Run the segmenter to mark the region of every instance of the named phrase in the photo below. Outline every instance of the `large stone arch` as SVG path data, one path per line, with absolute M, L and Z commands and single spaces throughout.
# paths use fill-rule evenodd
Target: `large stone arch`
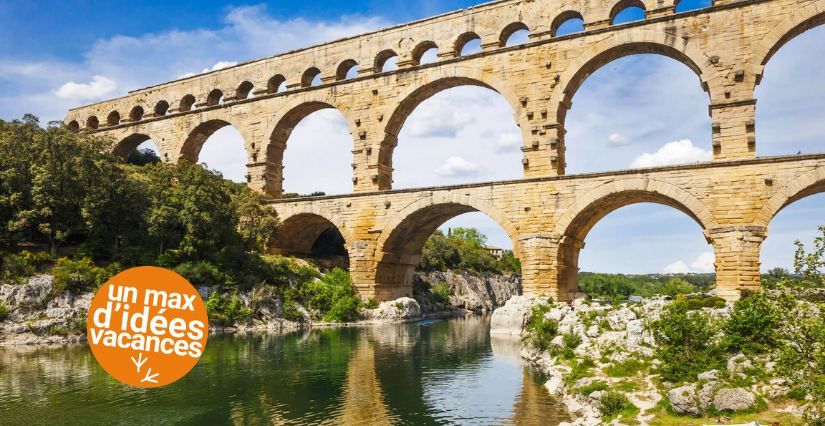
M 514 254 L 519 258 L 520 252 L 517 228 L 504 214 L 490 203 L 467 195 L 449 192 L 424 197 L 408 205 L 392 217 L 383 228 L 381 234 L 376 243 L 375 295 L 383 300 L 390 300 L 407 295 L 412 295 L 412 283 L 414 271 L 420 260 L 421 251 L 426 241 L 438 227 L 448 220 L 462 214 L 472 212 L 482 212 L 497 222 L 512 239 L 514 246 Z
M 241 135 L 244 141 L 244 146 L 247 151 L 248 157 L 254 154 L 250 148 L 250 142 L 253 141 L 252 129 L 248 128 L 237 116 L 231 113 L 228 108 L 218 108 L 198 114 L 194 114 L 186 116 L 184 130 L 186 137 L 178 155 L 178 160 L 185 160 L 193 163 L 197 163 L 200 152 L 205 142 L 218 130 L 230 125 L 234 127 Z
M 328 93 L 320 93 L 310 92 L 305 95 L 295 98 L 283 105 L 270 121 L 260 141 L 260 149 L 264 156 L 253 158 L 254 162 L 262 161 L 263 171 L 267 185 L 267 192 L 277 198 L 281 197 L 283 176 L 283 157 L 289 137 L 296 126 L 305 118 L 315 112 L 326 109 L 337 109 L 347 121 L 350 134 L 354 132 L 355 127 L 351 121 L 349 106 L 339 103 L 335 96 Z
M 436 73 L 423 75 L 409 85 L 396 96 L 394 100 L 385 107 L 382 114 L 386 123 L 383 129 L 383 135 L 378 135 L 381 139 L 377 161 L 379 168 L 384 171 L 384 175 L 380 176 L 379 189 L 391 189 L 392 155 L 398 140 L 398 135 L 407 119 L 421 103 L 439 93 L 452 88 L 464 86 L 470 86 L 483 87 L 494 91 L 502 95 L 511 106 L 514 112 L 513 116 L 517 124 L 521 126 L 522 107 L 518 96 L 507 83 L 486 72 L 471 68 L 458 66 L 444 69 Z
M 700 79 L 703 90 L 707 92 L 711 103 L 724 96 L 723 91 L 722 78 L 708 56 L 695 44 L 680 37 L 658 32 L 634 29 L 611 37 L 593 45 L 568 65 L 566 69 L 559 77 L 559 82 L 551 97 L 551 105 L 555 105 L 557 123 L 563 127 L 567 111 L 572 107 L 572 99 L 576 92 L 590 75 L 603 66 L 617 59 L 634 54 L 656 54 L 672 58 L 688 66 Z
M 132 151 L 144 142 L 150 140 L 155 140 L 146 132 L 135 132 L 119 139 L 113 147 L 112 152 L 115 155 L 126 159 Z
M 553 233 L 549 234 L 552 243 L 552 249 L 549 253 L 556 267 L 553 276 L 548 280 L 556 283 L 556 298 L 565 299 L 578 291 L 578 263 L 580 250 L 585 247 L 584 240 L 593 226 L 610 213 L 624 206 L 645 202 L 666 205 L 682 211 L 698 223 L 710 244 L 709 230 L 718 227 L 717 220 L 707 207 L 693 195 L 683 189 L 668 183 L 640 177 L 634 178 L 620 179 L 603 184 L 590 190 L 568 207 L 557 221 Z
M 794 179 L 779 190 L 764 204 L 754 221 L 754 225 L 763 226 L 767 226 L 776 215 L 783 209 L 794 202 L 815 194 L 825 192 L 825 167 L 818 167 Z
M 314 243 L 323 231 L 334 225 L 340 232 L 347 244 L 353 241 L 352 230 L 347 227 L 345 222 L 333 212 L 326 208 L 309 204 L 298 207 L 289 207 L 283 210 L 278 209 L 279 217 L 281 224 L 277 235 L 267 242 L 268 251 L 284 255 L 305 255 L 309 254 Z
M 748 60 L 748 66 L 754 73 L 757 77 L 756 84 L 759 84 L 766 64 L 778 50 L 792 39 L 808 30 L 825 23 L 825 0 L 819 0 L 796 10 L 793 14 L 776 26 L 766 35 L 762 39 L 756 47 Z

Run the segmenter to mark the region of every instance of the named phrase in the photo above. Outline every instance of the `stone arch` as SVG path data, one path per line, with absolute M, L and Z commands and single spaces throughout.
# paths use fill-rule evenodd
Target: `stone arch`
M 524 23 L 520 21 L 516 21 L 518 22 L 513 22 L 505 26 L 500 32 L 499 41 L 500 47 L 504 47 L 511 36 L 518 31 L 523 30 L 529 31 L 529 27 Z
M 611 9 L 610 13 L 608 18 L 611 25 L 612 25 L 617 15 L 624 10 L 631 7 L 637 7 L 646 12 L 646 8 L 642 0 L 619 0 Z
M 314 78 L 321 75 L 321 70 L 316 67 L 311 67 L 305 71 L 302 75 L 301 80 L 301 87 L 308 87 L 312 86 L 312 81 L 313 83 Z
M 717 220 L 707 207 L 693 195 L 681 188 L 668 183 L 640 177 L 634 178 L 620 179 L 612 182 L 606 183 L 587 192 L 566 209 L 562 215 L 556 222 L 553 233 L 583 241 L 586 236 L 595 224 L 610 213 L 620 208 L 633 204 L 648 202 L 670 206 L 685 213 L 698 223 L 702 229 L 710 229 L 718 226 Z
M 181 100 L 179 106 L 179 111 L 183 112 L 190 111 L 196 102 L 196 98 L 190 94 L 186 94 Z
M 497 222 L 506 231 L 513 241 L 515 256 L 521 256 L 516 227 L 505 215 L 490 203 L 470 196 L 451 192 L 445 192 L 426 197 L 412 203 L 400 211 L 384 226 L 376 245 L 376 265 L 374 295 L 379 300 L 392 300 L 406 295 L 411 296 L 414 271 L 419 262 L 424 244 L 436 229 L 448 220 L 462 214 L 472 212 L 482 212 Z
M 247 99 L 252 91 L 253 93 L 254 85 L 249 81 L 245 81 L 240 84 L 236 90 L 236 94 L 235 98 L 239 100 Z
M 825 192 L 825 167 L 818 167 L 794 179 L 777 191 L 763 206 L 754 221 L 754 225 L 760 225 L 767 226 L 776 215 L 783 209 L 791 204 L 804 198 L 819 193 Z
M 124 160 L 128 158 L 129 154 L 145 141 L 152 139 L 152 137 L 145 133 L 133 133 L 118 141 L 114 147 L 112 153 L 117 156 L 123 158 Z
M 344 116 L 349 125 L 350 134 L 354 128 L 349 115 L 349 107 L 339 103 L 337 99 L 326 92 L 312 91 L 296 97 L 282 107 L 280 109 L 265 131 L 260 145 L 264 154 L 265 169 L 264 171 L 266 192 L 275 197 L 280 199 L 283 176 L 283 157 L 289 137 L 296 126 L 305 118 L 315 112 L 325 109 L 336 109 Z
M 420 42 L 412 51 L 412 58 L 414 65 L 420 65 L 423 55 L 428 51 L 434 48 L 438 50 L 438 45 L 434 42 L 429 40 Z
M 220 89 L 213 89 L 207 96 L 206 106 L 214 106 L 219 105 L 224 95 Z
M 461 56 L 464 46 L 469 42 L 473 40 L 479 39 L 480 41 L 481 37 L 473 31 L 469 31 L 464 33 L 457 37 L 454 43 L 454 53 L 456 57 Z
M 166 100 L 161 100 L 156 103 L 156 104 L 154 108 L 154 112 L 155 116 L 165 116 L 167 113 L 169 109 L 169 104 Z
M 641 177 L 620 179 L 603 184 L 587 192 L 566 209 L 558 220 L 550 237 L 555 240 L 554 249 L 549 253 L 556 268 L 550 280 L 556 283 L 557 296 L 563 300 L 578 291 L 579 252 L 584 246 L 584 240 L 595 224 L 612 212 L 626 206 L 639 203 L 654 203 L 669 206 L 683 212 L 697 222 L 704 232 L 707 242 L 711 243 L 708 231 L 718 226 L 716 219 L 703 203 L 685 190 L 674 185 Z
M 382 51 L 376 56 L 374 64 L 374 72 L 377 73 L 383 72 L 383 68 L 387 61 L 392 58 L 399 56 L 393 49 L 387 49 Z
M 447 220 L 464 213 L 475 212 L 483 213 L 497 222 L 510 237 L 514 245 L 514 252 L 518 256 L 520 252 L 517 236 L 519 231 L 512 222 L 503 213 L 490 203 L 468 195 L 449 192 L 450 193 L 437 194 L 422 198 L 408 205 L 396 214 L 392 218 L 383 228 L 377 243 L 379 251 L 386 249 L 393 250 L 398 249 L 399 243 L 393 242 L 393 238 L 403 242 L 405 246 L 415 246 L 420 242 L 421 246 L 437 228 Z M 422 218 L 426 222 L 436 221 L 447 217 L 430 230 L 420 229 L 417 225 Z M 418 229 L 421 234 L 426 234 L 423 241 L 415 241 L 401 236 L 408 235 Z
M 277 74 L 269 79 L 267 83 L 267 91 L 266 93 L 270 94 L 277 93 L 280 86 L 285 82 L 286 82 L 286 78 L 281 74 Z
M 114 109 L 107 117 L 107 126 L 116 126 L 120 124 L 121 117 L 118 111 Z
M 566 22 L 572 19 L 579 19 L 583 21 L 584 19 L 581 12 L 578 10 L 573 9 L 569 9 L 562 12 L 558 15 L 554 19 L 551 24 L 550 33 L 551 37 L 555 37 L 559 28 Z
M 71 120 L 67 125 L 67 126 L 71 132 L 76 133 L 80 131 L 79 123 L 75 120 Z
M 236 118 L 224 109 L 216 109 L 193 116 L 192 121 L 187 121 L 185 130 L 186 134 L 186 138 L 178 155 L 179 160 L 185 160 L 194 164 L 198 162 L 198 158 L 201 150 L 204 144 L 217 130 L 230 125 L 234 127 L 241 135 L 244 140 L 244 144 L 248 152 L 250 148 L 248 144 L 252 139 L 248 129 Z
M 766 36 L 764 36 L 751 55 L 748 61 L 749 68 L 753 70 L 757 76 L 756 84 L 760 83 L 764 68 L 767 63 L 778 50 L 794 38 L 808 30 L 825 23 L 825 0 L 819 0 L 804 7 L 800 8 L 770 31 Z
M 392 165 L 392 154 L 397 142 L 398 134 L 409 116 L 421 103 L 440 92 L 451 88 L 463 86 L 474 86 L 487 88 L 501 94 L 513 108 L 515 121 L 519 124 L 521 105 L 519 96 L 503 81 L 486 72 L 465 67 L 453 67 L 445 70 L 437 76 L 430 74 L 424 75 L 408 86 L 384 110 L 387 118 L 378 158 L 378 163 L 391 169 Z M 379 183 L 382 189 L 389 189 L 391 176 L 387 182 Z
M 144 115 L 144 110 L 142 106 L 138 105 L 134 107 L 133 107 L 131 111 L 130 110 L 129 118 L 130 122 L 136 122 L 142 120 Z
M 723 96 L 722 78 L 708 56 L 701 49 L 691 42 L 678 37 L 654 31 L 632 30 L 626 33 L 610 37 L 592 46 L 573 61 L 559 77 L 559 85 L 554 89 L 551 99 L 551 105 L 556 105 L 556 120 L 563 127 L 567 111 L 572 105 L 572 99 L 576 92 L 590 75 L 603 66 L 617 59 L 634 54 L 656 54 L 669 57 L 682 63 L 696 73 L 700 80 L 703 89 L 708 93 L 711 103 Z
M 339 65 L 336 70 L 336 79 L 338 81 L 347 79 L 347 75 L 352 68 L 358 66 L 357 62 L 352 59 L 343 60 Z
M 352 232 L 343 220 L 327 208 L 310 204 L 293 207 L 288 207 L 284 210 L 278 209 L 279 216 L 281 223 L 278 234 L 267 243 L 268 251 L 284 255 L 304 255 L 309 254 L 314 243 L 323 231 L 334 225 L 340 232 L 347 244 L 353 241 Z
M 89 117 L 86 121 L 86 128 L 89 129 L 93 129 L 95 130 L 99 128 L 99 121 L 97 117 L 93 115 Z

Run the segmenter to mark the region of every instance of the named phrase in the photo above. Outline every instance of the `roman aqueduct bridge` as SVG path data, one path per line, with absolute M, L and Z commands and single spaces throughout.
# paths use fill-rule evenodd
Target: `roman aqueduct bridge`
M 270 194 L 284 224 L 271 249 L 286 254 L 306 254 L 321 232 L 334 224 L 346 239 L 352 274 L 362 296 L 385 300 L 411 293 L 412 273 L 427 237 L 445 221 L 465 212 L 480 211 L 495 219 L 510 236 L 523 265 L 525 294 L 548 294 L 561 301 L 577 290 L 578 256 L 588 232 L 604 215 L 632 203 L 650 202 L 673 206 L 697 221 L 715 250 L 718 291 L 724 298 L 737 298 L 741 289 L 759 287 L 759 251 L 772 217 L 788 204 L 825 189 L 825 155 L 756 158 L 755 89 L 771 56 L 792 38 L 825 21 L 825 0 L 720 0 L 705 8 L 676 14 L 677 0 L 503 0 L 129 92 L 128 96 L 70 110 L 64 122 L 71 128 L 109 136 L 118 141 L 114 152 L 125 156 L 145 140 L 154 140 L 164 161 L 197 161 L 202 145 L 216 130 L 232 124 L 244 138 L 250 187 Z M 708 98 L 714 161 L 689 165 L 565 176 L 565 118 L 577 90 L 591 73 L 617 58 L 644 52 L 672 57 L 694 71 Z M 501 94 L 509 103 L 523 136 L 523 180 L 443 187 L 391 190 L 393 149 L 405 120 L 420 103 L 443 90 L 466 85 L 485 87 Z M 283 156 L 291 132 L 306 115 L 330 107 L 343 113 L 353 137 L 352 162 L 354 194 L 282 200 Z M 616 14 L 630 6 L 645 9 L 645 20 L 613 25 Z M 557 28 L 569 19 L 583 19 L 585 32 L 556 36 Z M 529 42 L 508 47 L 507 40 L 515 31 L 530 30 Z M 464 45 L 475 38 L 481 41 L 481 52 L 461 56 Z M 423 53 L 433 47 L 439 50 L 437 62 L 421 63 Z M 384 70 L 386 62 L 396 56 L 398 70 Z M 311 84 L 320 75 L 321 84 Z

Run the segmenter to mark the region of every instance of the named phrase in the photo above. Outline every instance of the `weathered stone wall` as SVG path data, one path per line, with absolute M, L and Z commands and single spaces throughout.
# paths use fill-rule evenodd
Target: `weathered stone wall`
M 523 162 L 525 178 L 562 174 L 565 170 L 565 118 L 577 90 L 588 76 L 605 64 L 623 56 L 642 53 L 662 54 L 684 63 L 698 75 L 698 84 L 708 93 L 714 160 L 756 157 L 756 135 L 754 87 L 760 81 L 765 63 L 786 41 L 825 20 L 825 0 L 767 0 L 717 1 L 709 8 L 675 14 L 672 0 L 555 0 L 513 1 L 496 2 L 238 65 L 234 67 L 137 90 L 124 97 L 70 110 L 64 122 L 73 127 L 94 129 L 119 141 L 116 151 L 124 156 L 147 138 L 155 141 L 165 161 L 197 160 L 202 145 L 213 132 L 227 124 L 236 127 L 244 138 L 248 157 L 248 181 L 253 188 L 281 196 L 283 156 L 291 130 L 307 115 L 322 108 L 337 108 L 348 121 L 353 140 L 353 185 L 355 192 L 391 189 L 392 155 L 399 132 L 409 114 L 423 101 L 442 90 L 463 85 L 477 85 L 495 90 L 507 99 L 523 135 Z M 646 20 L 611 26 L 614 15 L 629 5 L 646 9 Z M 583 18 L 586 32 L 554 37 L 557 26 L 569 18 Z M 518 29 L 530 29 L 530 43 L 505 47 L 507 37 Z M 475 37 L 481 38 L 483 52 L 459 57 L 463 43 Z M 431 46 L 439 49 L 439 61 L 420 65 L 421 54 Z M 389 56 L 398 55 L 400 70 L 383 72 L 379 65 Z M 346 70 L 357 64 L 360 76 L 346 80 Z M 318 72 L 324 84 L 309 86 Z M 276 92 L 283 81 L 288 90 Z

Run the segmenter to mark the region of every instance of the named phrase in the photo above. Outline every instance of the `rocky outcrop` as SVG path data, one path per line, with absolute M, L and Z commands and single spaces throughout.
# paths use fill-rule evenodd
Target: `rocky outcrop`
M 750 392 L 741 388 L 730 388 L 728 389 L 721 389 L 717 392 L 713 401 L 713 405 L 717 410 L 724 411 L 734 412 L 746 410 L 756 406 L 756 397 Z
M 537 299 L 524 296 L 514 296 L 508 300 L 504 306 L 495 310 L 491 319 L 491 334 L 517 335 L 521 335 L 531 316 L 533 307 L 538 303 Z
M 378 308 L 369 310 L 369 309 L 362 310 L 366 319 L 395 321 L 421 318 L 422 312 L 421 307 L 416 300 L 408 297 L 404 297 L 396 300 L 381 303 Z
M 512 297 L 522 293 L 522 280 L 520 274 L 504 275 L 463 271 L 450 271 L 448 272 L 431 272 L 427 273 L 419 272 L 414 275 L 414 294 L 422 294 L 428 291 L 431 287 L 443 282 L 451 289 L 452 295 L 449 301 L 449 305 L 468 310 L 491 310 L 504 305 Z

